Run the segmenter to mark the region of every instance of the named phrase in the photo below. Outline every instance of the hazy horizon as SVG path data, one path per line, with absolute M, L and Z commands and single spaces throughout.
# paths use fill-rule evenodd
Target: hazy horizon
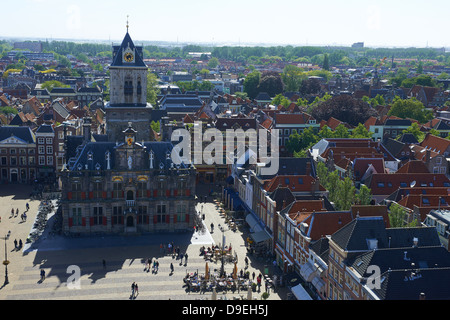
M 182 44 L 199 44 L 210 47 L 229 45 L 253 46 L 257 45 L 266 46 L 349 46 L 357 42 L 364 42 L 365 47 L 376 48 L 427 48 L 435 48 L 450 47 L 448 37 L 442 36 L 447 28 L 447 14 L 450 8 L 450 1 L 432 0 L 425 2 L 417 0 L 406 1 L 370 0 L 324 0 L 320 2 L 287 0 L 279 0 L 275 2 L 267 0 L 248 1 L 229 0 L 226 4 L 197 0 L 188 3 L 180 0 L 173 0 L 169 3 L 158 0 L 147 1 L 137 0 L 118 1 L 58 0 L 18 0 L 2 4 L 5 12 L 13 12 L 20 8 L 20 15 L 11 14 L 5 15 L 0 22 L 0 39 L 19 39 L 62 40 L 77 42 L 88 42 L 115 43 L 120 42 L 126 32 L 127 16 L 129 21 L 129 32 L 135 42 Z

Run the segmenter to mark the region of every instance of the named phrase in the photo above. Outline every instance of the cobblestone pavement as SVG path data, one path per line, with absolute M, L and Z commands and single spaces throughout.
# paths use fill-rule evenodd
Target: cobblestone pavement
M 200 293 L 187 291 L 182 280 L 186 274 L 195 272 L 204 273 L 206 263 L 203 257 L 199 256 L 199 250 L 202 245 L 208 246 L 222 243 L 222 232 L 218 231 L 218 224 L 224 225 L 224 219 L 218 214 L 215 204 L 210 200 L 197 204 L 200 212 L 202 204 L 207 230 L 204 234 L 191 232 L 172 234 L 159 234 L 123 237 L 115 236 L 68 238 L 57 236 L 51 236 L 39 243 L 36 249 L 25 247 L 19 250 L 14 249 L 14 239 L 25 241 L 32 227 L 39 203 L 28 199 L 29 191 L 27 187 L 22 185 L 0 186 L 0 236 L 4 245 L 4 236 L 11 230 L 10 238 L 6 242 L 6 254 L 9 261 L 8 270 L 9 284 L 0 287 L 0 300 L 49 300 L 53 299 L 64 300 L 105 300 L 130 299 L 132 282 L 136 282 L 140 288 L 136 299 L 163 300 L 196 300 L 203 299 L 211 300 L 211 292 Z M 244 243 L 244 235 L 239 231 L 234 232 L 225 228 L 226 245 L 231 243 L 238 257 L 238 270 L 245 268 L 244 259 L 247 253 Z M 161 252 L 160 243 L 166 244 L 173 241 L 175 246 L 179 246 L 182 253 L 188 253 L 188 265 L 180 265 L 180 260 Z M 250 263 L 248 271 L 262 274 L 266 261 L 256 260 L 249 256 Z M 158 273 L 147 272 L 145 262 L 148 258 L 157 259 L 160 265 Z M 218 299 L 229 299 L 247 297 L 247 292 L 218 293 Z M 285 288 L 278 288 L 274 291 L 270 290 L 269 300 L 280 300 L 286 297 Z M 79 289 L 71 287 L 74 270 L 71 266 L 79 268 L 81 276 Z M 30 204 L 27 222 L 22 222 L 20 218 L 21 211 L 25 211 L 26 202 Z M 220 263 L 209 263 L 210 270 L 220 270 Z M 19 209 L 19 216 L 10 218 L 11 208 Z M 225 267 L 226 273 L 231 273 L 234 265 L 228 262 Z M 40 269 L 46 270 L 46 280 L 40 280 Z M 253 292 L 253 298 L 261 299 L 262 292 Z M 215 232 L 209 233 L 211 221 L 216 225 Z M 5 249 L 0 249 L 1 260 L 4 260 Z M 174 274 L 170 274 L 170 263 L 174 264 Z M 102 260 L 107 263 L 104 268 Z

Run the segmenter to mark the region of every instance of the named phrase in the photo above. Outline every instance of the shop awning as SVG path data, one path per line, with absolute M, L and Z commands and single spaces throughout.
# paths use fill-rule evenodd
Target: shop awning
M 258 243 L 263 242 L 270 239 L 270 235 L 265 231 L 263 231 L 265 230 L 253 233 L 250 234 L 251 238 L 253 239 L 255 243 Z
M 301 267 L 300 274 L 306 282 L 311 282 L 314 276 L 315 276 L 315 271 L 318 269 L 316 268 L 308 262 Z
M 312 284 L 317 290 L 319 292 L 322 294 L 325 293 L 325 282 L 319 277 L 314 277 L 312 281 Z
M 248 214 L 245 219 L 248 224 L 250 228 L 253 232 L 258 232 L 263 231 L 261 225 L 260 227 L 256 219 L 252 214 Z
M 301 284 L 299 284 L 291 289 L 292 292 L 298 300 L 313 300 L 303 287 Z

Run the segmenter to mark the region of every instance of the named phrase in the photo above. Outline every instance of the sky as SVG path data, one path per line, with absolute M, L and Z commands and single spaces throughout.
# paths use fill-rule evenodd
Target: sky
M 75 0 L 17 0 L 1 2 L 3 14 L 0 22 L 0 38 L 36 38 L 52 40 L 63 39 L 86 40 L 100 40 L 119 43 L 126 31 L 127 16 L 129 16 L 129 32 L 134 41 L 162 41 L 184 43 L 202 43 L 213 46 L 228 44 L 313 45 L 348 46 L 356 42 L 364 42 L 366 47 L 450 47 L 448 16 L 450 9 L 450 0 L 309 0 L 226 0 L 222 1 L 208 0 Z

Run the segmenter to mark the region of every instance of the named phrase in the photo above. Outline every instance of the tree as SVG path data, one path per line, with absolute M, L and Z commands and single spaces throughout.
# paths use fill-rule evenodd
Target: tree
M 399 205 L 395 203 L 393 203 L 389 208 L 389 212 L 388 214 L 391 228 L 398 228 L 403 227 L 407 224 L 405 222 L 406 214 L 406 210 L 402 207 Z
M 416 71 L 418 74 L 422 74 L 423 72 L 423 63 L 420 61 L 417 67 Z
M 260 82 L 258 87 L 258 91 L 261 92 L 265 92 L 271 97 L 275 96 L 278 94 L 283 92 L 284 86 L 280 75 L 276 72 L 266 72 L 261 75 L 261 77 Z
M 407 99 L 401 99 L 400 97 L 396 96 L 388 113 L 389 116 L 396 116 L 402 118 L 411 118 L 416 120 L 421 123 L 425 123 L 433 118 L 433 114 L 431 110 L 426 110 L 423 104 L 415 98 Z
M 328 169 L 325 164 L 326 163 L 320 162 L 319 161 L 316 167 L 317 174 L 317 178 L 318 176 L 320 182 L 322 185 L 322 186 L 326 187 L 328 183 Z
M 419 143 L 423 141 L 425 137 L 425 133 L 421 131 L 419 125 L 415 122 L 413 122 L 411 126 L 401 132 L 404 134 L 409 133 L 413 134 Z
M 334 135 L 332 130 L 326 125 L 324 125 L 319 132 L 318 135 L 321 138 L 334 138 Z
M 371 189 L 366 186 L 367 185 L 362 184 L 360 188 L 359 193 L 356 195 L 357 201 L 360 205 L 370 205 L 372 200 L 372 194 Z
M 55 87 L 60 88 L 67 88 L 71 86 L 67 85 L 66 85 L 56 80 L 50 80 L 52 81 L 47 81 L 42 84 L 41 87 L 43 89 L 47 89 L 50 93 Z
M 155 122 L 156 121 L 151 121 L 151 124 L 150 125 L 153 130 L 158 133 L 160 132 L 160 123 L 159 121 Z
M 329 199 L 330 201 L 335 203 L 336 204 L 338 197 L 339 182 L 340 180 L 339 175 L 337 170 L 335 170 L 328 174 L 327 178 L 327 182 L 325 186 L 324 186 L 329 192 Z
M 373 132 L 368 131 L 365 126 L 361 123 L 354 129 L 353 130 L 351 136 L 351 138 L 371 138 L 373 134 Z
M 347 127 L 341 123 L 341 124 L 338 125 L 333 133 L 333 137 L 336 138 L 343 138 L 345 139 L 350 137 L 350 135 L 349 131 Z
M 355 192 L 356 190 L 351 179 L 349 177 L 345 177 L 344 180 L 339 180 L 336 195 L 336 208 L 339 210 L 349 210 L 354 203 L 355 201 Z
M 158 81 L 157 76 L 153 73 L 152 72 L 148 72 L 147 77 L 147 102 L 151 104 L 156 107 L 157 105 L 157 95 L 159 94 Z
M 303 80 L 307 77 L 306 75 L 301 68 L 298 67 L 293 65 L 287 65 L 284 69 L 282 75 L 281 74 L 282 80 L 285 86 L 284 90 L 288 92 L 295 92 L 299 91 L 300 86 Z
M 300 93 L 304 95 L 312 94 L 316 94 L 320 92 L 321 88 L 321 86 L 319 80 L 315 78 L 309 78 L 307 79 L 302 81 L 300 88 Z
M 324 58 L 323 62 L 322 69 L 329 71 L 330 69 L 329 63 L 329 59 L 328 54 L 324 54 Z
M 319 121 L 323 120 L 327 120 L 332 117 L 338 119 L 351 125 L 356 126 L 360 123 L 364 123 L 370 116 L 376 116 L 377 114 L 376 110 L 372 108 L 366 103 L 349 95 L 342 95 L 336 96 L 322 102 L 312 109 L 311 113 L 314 118 Z
M 290 100 L 284 96 L 280 93 L 281 94 L 276 95 L 274 99 L 272 101 L 272 105 L 277 106 L 281 105 L 286 108 L 291 104 Z
M 298 130 L 293 130 L 291 135 L 290 135 L 288 140 L 286 144 L 286 147 L 289 152 L 293 154 L 296 152 L 300 151 L 302 148 L 301 139 L 301 135 L 296 131 Z
M 212 69 L 216 68 L 219 64 L 219 60 L 215 57 L 213 57 L 209 60 L 208 65 L 208 67 Z
M 244 84 L 244 90 L 248 95 L 251 99 L 253 99 L 258 95 L 259 91 L 258 87 L 260 82 L 261 74 L 260 72 L 256 71 L 253 72 L 248 74 L 244 81 L 243 86 Z

